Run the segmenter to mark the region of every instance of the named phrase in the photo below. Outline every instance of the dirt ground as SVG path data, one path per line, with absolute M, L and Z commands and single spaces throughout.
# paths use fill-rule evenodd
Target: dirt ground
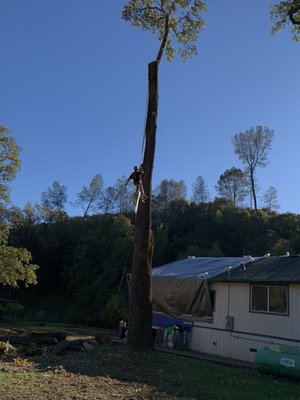
M 0 361 L 0 400 L 23 400 L 74 399 L 107 400 L 113 399 L 132 400 L 184 399 L 183 395 L 176 387 L 176 382 L 162 383 L 162 377 L 163 371 L 158 369 L 149 371 L 147 367 L 147 353 L 132 353 L 124 344 L 116 343 L 104 346 L 93 342 L 93 348 L 81 351 L 69 351 L 61 355 L 56 355 L 53 350 L 54 346 L 48 346 L 44 354 L 28 357 L 17 354 L 11 355 L 2 355 Z M 77 340 L 85 337 L 75 334 L 67 340 Z

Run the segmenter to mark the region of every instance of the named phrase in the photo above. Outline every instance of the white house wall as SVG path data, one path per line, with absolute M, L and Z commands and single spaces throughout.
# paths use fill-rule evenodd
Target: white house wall
M 287 316 L 258 313 L 249 312 L 250 292 L 250 285 L 247 283 L 213 283 L 210 288 L 216 291 L 215 308 L 213 322 L 194 322 L 192 331 L 191 350 L 224 356 L 246 361 L 254 362 L 255 358 L 255 350 L 267 346 L 276 348 L 280 345 L 300 346 L 300 285 L 289 285 L 289 315 Z M 226 316 L 233 317 L 232 331 L 226 330 Z

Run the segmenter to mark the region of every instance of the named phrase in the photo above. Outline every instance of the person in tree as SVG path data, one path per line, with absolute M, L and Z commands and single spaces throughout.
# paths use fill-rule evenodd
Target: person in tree
M 138 198 L 140 192 L 142 196 L 142 202 L 146 202 L 145 201 L 147 197 L 145 194 L 143 187 L 142 180 L 142 175 L 144 174 L 143 165 L 143 163 L 138 169 L 138 166 L 134 166 L 134 170 L 126 181 L 125 185 L 126 187 L 130 180 L 132 180 L 134 185 L 135 185 L 136 191 L 135 195 Z

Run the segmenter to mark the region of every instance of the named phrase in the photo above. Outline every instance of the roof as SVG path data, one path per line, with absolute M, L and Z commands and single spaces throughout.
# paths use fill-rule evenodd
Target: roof
M 276 284 L 281 283 L 300 283 L 300 256 L 281 256 L 279 257 L 272 256 L 261 258 L 253 262 L 238 267 L 230 271 L 219 274 L 210 280 L 214 282 L 240 282 L 263 283 L 272 283 Z
M 152 276 L 159 278 L 196 279 L 209 279 L 221 274 L 228 269 L 232 270 L 240 266 L 255 260 L 255 259 L 250 256 L 245 256 L 243 257 L 189 257 L 189 258 L 173 262 L 153 269 L 152 272 Z

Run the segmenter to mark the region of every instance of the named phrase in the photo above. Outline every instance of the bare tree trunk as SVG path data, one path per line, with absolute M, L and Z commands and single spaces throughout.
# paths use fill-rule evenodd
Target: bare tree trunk
M 159 62 L 155 61 L 148 65 L 148 105 L 146 125 L 146 143 L 144 155 L 144 169 L 143 184 L 145 193 L 148 197 L 145 203 L 140 202 L 136 216 L 135 225 L 134 251 L 132 272 L 131 279 L 131 293 L 129 322 L 128 341 L 128 345 L 137 350 L 148 349 L 153 348 L 152 329 L 152 264 L 153 252 L 152 213 L 151 197 L 152 189 L 152 174 L 154 162 L 156 138 L 156 126 L 158 106 L 158 72 Z
M 254 203 L 254 208 L 256 212 L 257 210 L 257 202 L 255 189 L 255 185 L 254 174 L 253 170 L 250 170 L 250 174 L 251 184 L 252 191 Z

